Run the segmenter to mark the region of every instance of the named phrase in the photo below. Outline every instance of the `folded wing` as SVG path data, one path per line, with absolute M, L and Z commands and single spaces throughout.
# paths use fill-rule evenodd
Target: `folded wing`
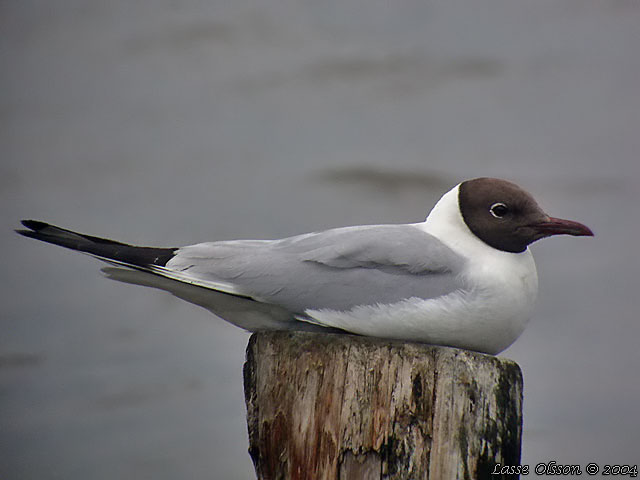
M 71 231 L 42 222 L 29 220 L 22 222 L 29 230 L 18 230 L 22 235 L 89 254 L 118 267 L 107 269 L 108 276 L 117 280 L 163 289 L 181 298 L 204 307 L 230 321 L 251 330 L 286 327 L 300 323 L 295 319 L 313 321 L 306 313 L 313 310 L 346 311 L 358 306 L 391 304 L 410 298 L 431 299 L 463 288 L 459 274 L 465 260 L 435 238 L 412 225 L 383 225 L 340 228 L 276 240 L 247 240 L 212 242 L 177 248 L 140 247 Z
M 377 226 L 347 227 L 271 241 L 234 241 L 206 243 L 180 248 L 165 266 L 175 274 L 229 293 L 246 296 L 260 301 L 279 305 L 298 315 L 308 310 L 324 309 L 345 310 L 361 305 L 393 303 L 411 297 L 427 299 L 447 294 L 462 287 L 458 275 L 464 260 L 434 237 L 411 225 L 381 225 Z

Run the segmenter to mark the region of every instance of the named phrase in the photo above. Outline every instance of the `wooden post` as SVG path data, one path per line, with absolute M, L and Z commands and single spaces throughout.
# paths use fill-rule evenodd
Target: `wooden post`
M 244 372 L 250 452 L 259 479 L 459 479 L 506 478 L 491 474 L 496 465 L 519 465 L 520 459 L 522 413 L 522 378 L 519 366 L 510 360 L 458 349 L 348 335 L 287 332 L 254 333 L 249 342 Z

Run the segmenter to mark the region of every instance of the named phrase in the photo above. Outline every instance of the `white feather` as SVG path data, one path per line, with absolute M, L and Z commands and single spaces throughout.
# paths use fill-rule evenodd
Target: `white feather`
M 531 316 L 537 295 L 537 273 L 533 257 L 528 249 L 521 253 L 512 253 L 500 251 L 489 246 L 476 237 L 465 224 L 458 205 L 458 185 L 444 195 L 434 207 L 425 222 L 413 224 L 417 228 L 435 236 L 469 261 L 461 274 L 465 287 L 448 295 L 428 300 L 410 298 L 394 304 L 357 306 L 348 311 L 323 310 L 309 310 L 305 312 L 310 318 L 305 320 L 327 326 L 341 328 L 364 335 L 404 339 L 409 338 L 430 343 L 447 345 L 497 354 L 513 343 L 522 332 Z

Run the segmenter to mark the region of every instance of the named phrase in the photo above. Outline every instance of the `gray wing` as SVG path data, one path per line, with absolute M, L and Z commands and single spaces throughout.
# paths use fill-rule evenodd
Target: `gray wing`
M 302 314 L 309 309 L 346 310 L 358 305 L 386 304 L 412 297 L 427 299 L 447 294 L 461 287 L 458 275 L 465 260 L 434 237 L 411 225 L 380 225 L 376 226 L 347 227 L 271 241 L 259 240 L 214 242 L 180 248 L 166 266 L 176 279 L 282 306 L 295 314 Z

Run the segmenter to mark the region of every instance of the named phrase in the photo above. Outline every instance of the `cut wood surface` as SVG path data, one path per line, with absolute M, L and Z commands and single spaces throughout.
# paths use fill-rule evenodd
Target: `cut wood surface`
M 251 335 L 244 371 L 250 451 L 259 479 L 463 479 L 502 478 L 491 474 L 496 464 L 518 465 L 520 461 L 522 410 L 522 376 L 518 364 L 506 359 L 458 349 L 348 335 L 286 332 L 265 332 Z

